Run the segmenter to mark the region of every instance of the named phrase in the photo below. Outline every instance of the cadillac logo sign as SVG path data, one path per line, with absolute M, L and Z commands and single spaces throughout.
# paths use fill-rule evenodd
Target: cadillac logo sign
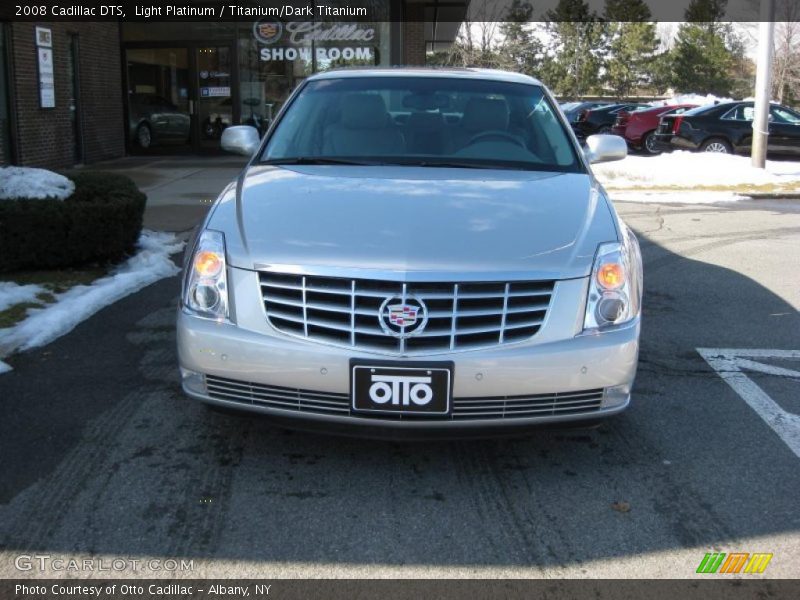
M 409 294 L 404 301 L 399 297 L 395 296 L 387 298 L 382 304 L 379 313 L 379 320 L 382 330 L 388 335 L 399 338 L 406 338 L 421 333 L 427 323 L 428 318 L 426 305 L 418 298 Z
M 267 44 L 271 44 L 279 40 L 283 32 L 283 26 L 281 22 L 275 19 L 265 18 L 254 23 L 253 32 L 256 39 L 262 43 Z
M 388 316 L 390 323 L 402 327 L 415 325 L 417 321 L 417 315 L 419 310 L 417 307 L 400 304 L 388 305 L 389 314 Z

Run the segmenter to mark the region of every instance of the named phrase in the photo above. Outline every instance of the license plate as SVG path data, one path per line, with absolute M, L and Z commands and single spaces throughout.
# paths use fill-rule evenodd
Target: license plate
M 394 413 L 438 416 L 450 414 L 453 363 L 442 363 L 408 366 L 406 362 L 401 365 L 394 363 L 373 363 L 366 364 L 351 364 L 351 404 L 353 411 L 377 413 Z

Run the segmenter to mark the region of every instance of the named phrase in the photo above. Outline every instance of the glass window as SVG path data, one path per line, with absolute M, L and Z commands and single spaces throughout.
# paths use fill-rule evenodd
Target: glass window
M 719 110 L 724 110 L 724 107 L 714 104 L 710 104 L 701 106 L 687 110 L 684 114 L 687 116 L 691 116 L 700 115 L 714 111 Z
M 263 134 L 293 89 L 307 77 L 315 72 L 350 66 L 389 66 L 389 22 L 361 23 L 348 23 L 316 21 L 283 23 L 267 18 L 251 24 L 240 22 L 238 31 L 241 111 L 242 123 L 255 126 Z
M 800 115 L 784 107 L 775 107 L 775 106 L 770 109 L 771 116 L 776 123 L 780 123 L 796 125 L 800 125 Z
M 520 169 L 580 172 L 582 167 L 570 138 L 540 86 L 499 81 L 446 77 L 366 76 L 316 80 L 305 86 L 279 124 L 266 149 L 262 160 L 278 163 L 305 162 L 345 162 L 349 163 Z
M 723 115 L 722 119 L 731 120 L 747 121 L 750 122 L 754 120 L 754 107 L 747 105 L 740 105 L 735 107 Z

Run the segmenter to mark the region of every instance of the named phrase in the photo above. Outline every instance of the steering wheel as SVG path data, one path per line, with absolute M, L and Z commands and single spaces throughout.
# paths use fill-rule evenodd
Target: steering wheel
M 507 132 L 498 130 L 492 130 L 479 133 L 474 136 L 467 142 L 466 146 L 472 145 L 485 138 L 497 138 L 502 139 L 505 141 L 509 141 L 525 149 L 524 143 L 516 136 Z

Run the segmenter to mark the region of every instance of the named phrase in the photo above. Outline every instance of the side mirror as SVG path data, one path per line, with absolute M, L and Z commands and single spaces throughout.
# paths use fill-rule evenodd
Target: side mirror
M 590 163 L 598 163 L 614 161 L 624 159 L 627 155 L 627 144 L 622 137 L 614 135 L 599 134 L 589 136 L 586 140 L 586 146 L 585 153 Z
M 223 150 L 242 155 L 247 157 L 251 157 L 258 147 L 260 142 L 260 137 L 257 129 L 251 126 L 244 125 L 242 126 L 231 126 L 226 128 L 223 132 L 221 138 L 221 146 Z

